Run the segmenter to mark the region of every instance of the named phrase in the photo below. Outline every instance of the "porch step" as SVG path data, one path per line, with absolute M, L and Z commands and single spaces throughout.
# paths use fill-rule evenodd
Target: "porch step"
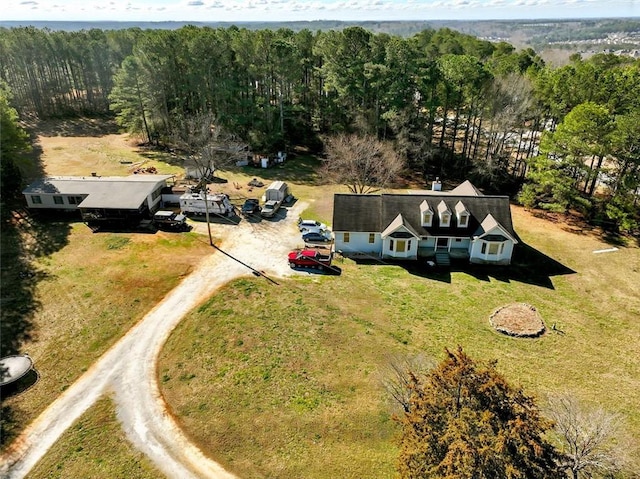
M 450 256 L 448 252 L 436 252 L 435 257 L 436 264 L 440 266 L 449 266 L 451 265 Z

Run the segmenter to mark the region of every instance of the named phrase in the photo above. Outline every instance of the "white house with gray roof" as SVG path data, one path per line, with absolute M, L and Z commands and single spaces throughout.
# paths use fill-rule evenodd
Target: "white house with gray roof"
M 87 222 L 122 221 L 134 221 L 149 217 L 160 208 L 162 190 L 167 187 L 167 181 L 172 175 L 141 175 L 121 177 L 111 177 L 89 176 L 84 177 L 68 176 L 48 177 L 37 180 L 23 190 L 28 208 L 34 210 L 51 210 L 80 211 L 83 220 Z
M 423 191 L 406 194 L 359 195 L 351 194 L 334 194 L 333 230 L 335 234 L 335 249 L 346 255 L 367 255 L 380 258 L 415 260 L 422 258 L 433 259 L 439 264 L 448 264 L 451 258 L 465 259 L 472 263 L 498 264 L 503 265 L 510 264 L 514 246 L 518 242 L 513 227 L 508 196 L 484 195 L 467 181 L 450 191 Z

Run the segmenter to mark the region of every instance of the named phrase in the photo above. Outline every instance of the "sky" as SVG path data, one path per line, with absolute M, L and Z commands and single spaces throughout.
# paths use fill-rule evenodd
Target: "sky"
M 371 20 L 441 20 L 516 19 L 625 17 L 640 17 L 640 0 L 3 0 L 0 9 L 0 21 L 62 21 L 164 21 L 221 22 L 323 20 L 360 21 Z

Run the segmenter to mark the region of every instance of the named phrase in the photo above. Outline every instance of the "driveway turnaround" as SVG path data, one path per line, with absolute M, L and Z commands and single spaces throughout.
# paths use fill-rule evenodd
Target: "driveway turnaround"
M 186 314 L 212 295 L 218 288 L 236 278 L 250 274 L 263 275 L 268 279 L 284 276 L 291 273 L 286 259 L 288 250 L 300 244 L 300 234 L 294 224 L 306 204 L 298 202 L 291 208 L 283 210 L 281 216 L 274 221 L 242 221 L 236 225 L 212 224 L 216 237 L 224 237 L 222 243 L 187 277 L 82 376 L 47 408 L 13 443 L 0 462 L 0 477 L 11 479 L 23 478 L 67 429 L 105 393 L 113 393 L 118 417 L 131 443 L 148 456 L 155 466 L 170 478 L 191 479 L 209 478 L 228 479 L 236 477 L 207 457 L 194 445 L 189 442 L 169 413 L 158 388 L 156 373 L 156 363 L 159 352 L 171 332 Z M 206 224 L 200 222 L 195 230 L 206 233 Z

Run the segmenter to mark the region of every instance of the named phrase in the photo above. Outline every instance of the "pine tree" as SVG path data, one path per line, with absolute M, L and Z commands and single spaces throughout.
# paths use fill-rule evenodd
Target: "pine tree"
M 542 417 L 533 399 L 510 385 L 497 371 L 494 363 L 480 364 L 471 359 L 459 348 L 454 352 L 447 350 L 447 358 L 423 378 L 412 374 L 410 409 L 397 419 L 402 428 L 398 471 L 403 479 L 429 478 L 440 479 L 525 478 L 529 479 L 563 477 L 557 470 L 557 452 L 543 437 L 552 424 Z
M 21 175 L 20 166 L 24 164 L 26 156 L 30 149 L 28 135 L 19 124 L 18 113 L 10 104 L 11 95 L 7 86 L 0 82 L 0 210 L 4 213 L 9 213 L 3 206 L 19 193 L 21 185 Z

